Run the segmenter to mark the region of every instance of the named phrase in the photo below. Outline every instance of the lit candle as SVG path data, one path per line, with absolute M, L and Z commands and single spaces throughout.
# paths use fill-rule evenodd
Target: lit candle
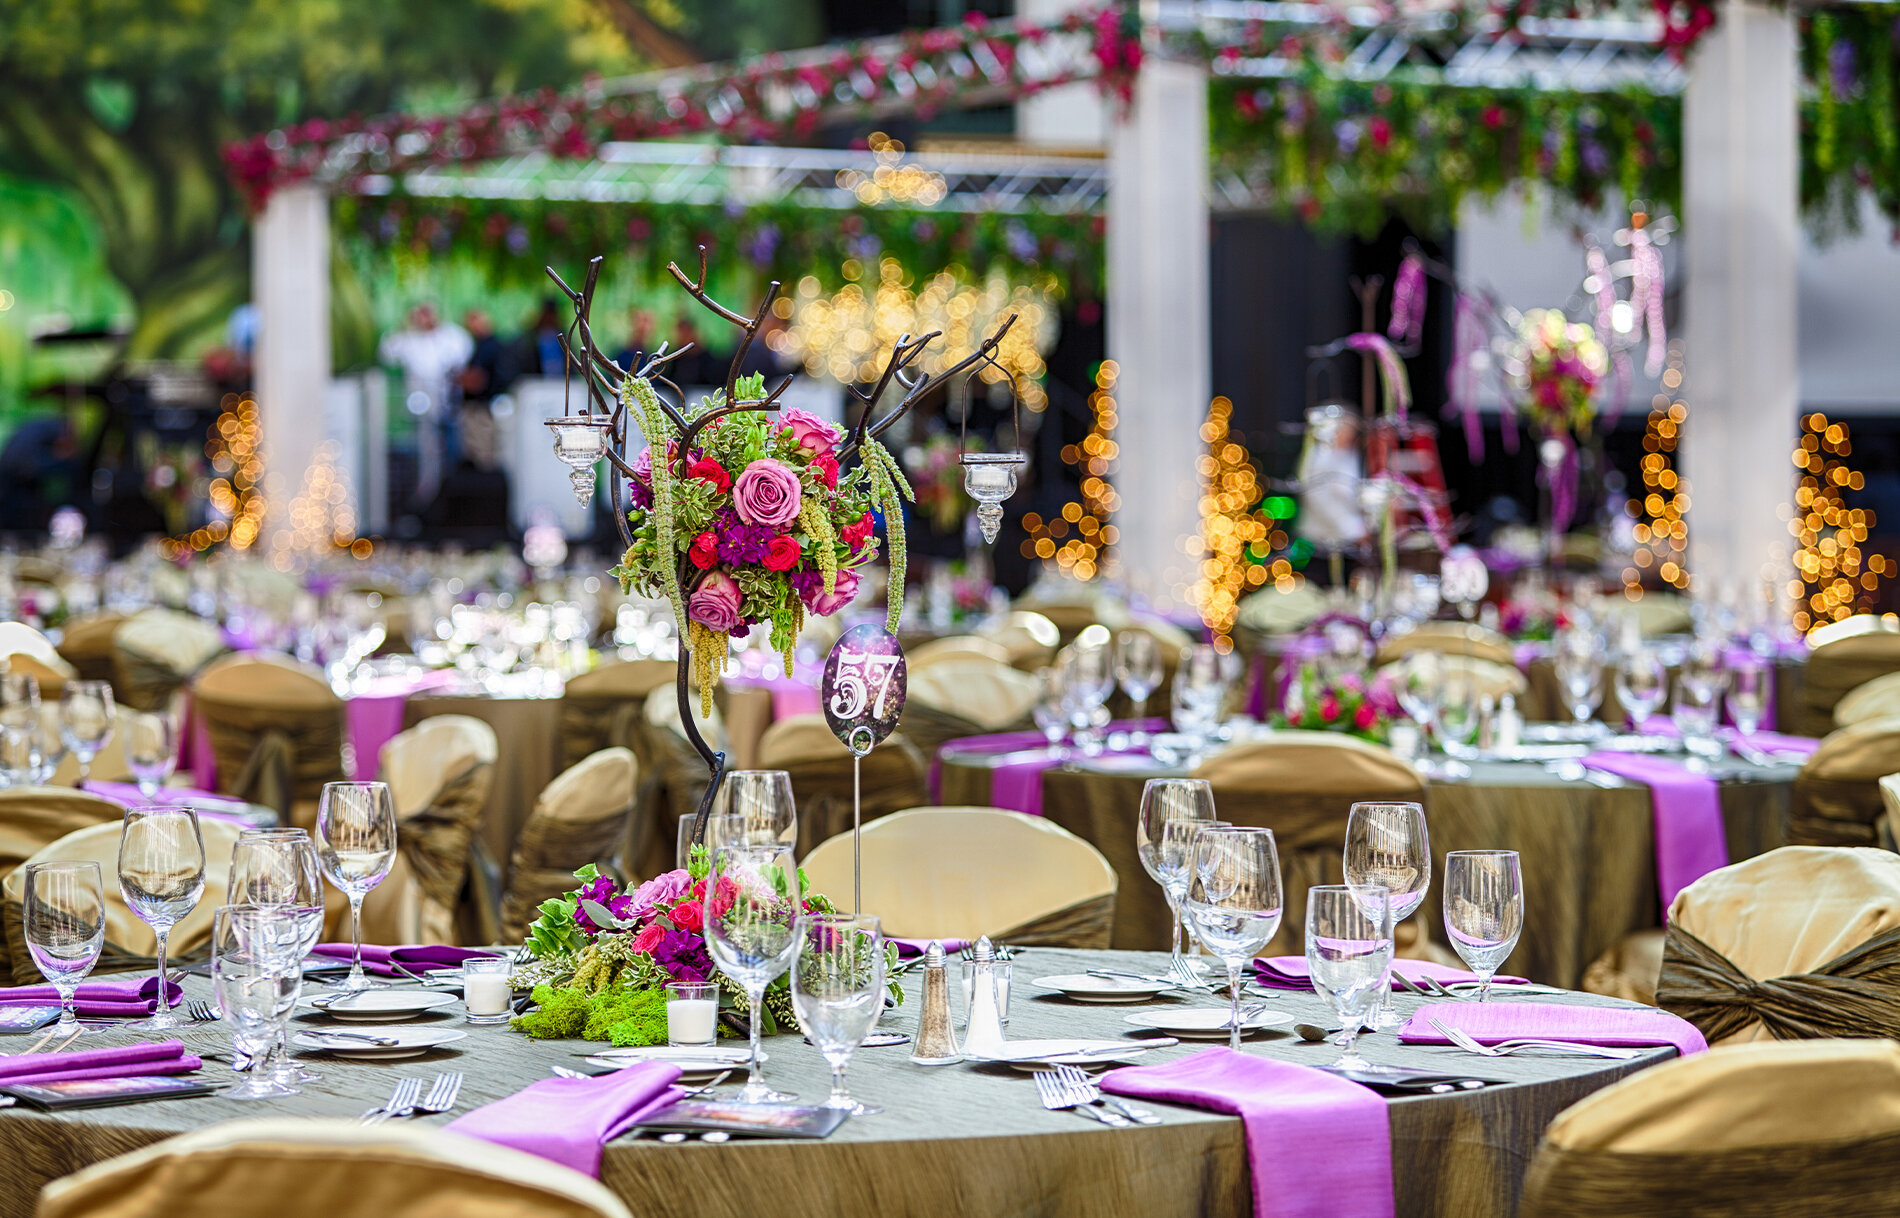
M 677 1046 L 707 1046 L 714 1043 L 717 1035 L 717 990 L 713 985 L 700 983 L 674 983 L 667 986 L 666 1006 L 669 1044 Z
M 512 998 L 507 961 L 503 959 L 472 959 L 464 964 L 464 1003 L 466 1012 L 471 1022 L 499 1023 L 509 1017 Z

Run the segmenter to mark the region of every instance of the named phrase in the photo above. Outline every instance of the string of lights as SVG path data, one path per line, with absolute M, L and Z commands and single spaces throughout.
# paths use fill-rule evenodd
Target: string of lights
M 1863 555 L 1861 548 L 1875 522 L 1872 511 L 1847 506 L 1844 493 L 1864 488 L 1864 476 L 1846 463 L 1853 449 L 1846 424 L 1831 421 L 1819 411 L 1802 417 L 1803 434 L 1790 459 L 1801 474 L 1792 511 L 1788 512 L 1788 528 L 1799 547 L 1793 556 L 1794 575 L 1786 589 L 1797 604 L 1791 618 L 1796 629 L 1805 631 L 1846 618 L 1861 608 L 1870 607 L 1882 576 L 1895 573 L 1892 562 L 1880 554 Z
M 1189 592 L 1189 602 L 1198 609 L 1218 648 L 1228 651 L 1240 597 L 1270 580 L 1283 592 L 1292 589 L 1301 579 L 1285 557 L 1268 561 L 1269 554 L 1288 543 L 1279 520 L 1292 514 L 1290 504 L 1279 498 L 1267 501 L 1275 507 L 1271 513 L 1262 511 L 1262 488 L 1247 448 L 1233 437 L 1230 425 L 1233 407 L 1228 398 L 1214 397 L 1200 435 L 1208 450 L 1196 462 L 1203 486 L 1199 506 L 1202 528 L 1198 544 L 1188 542 L 1199 561 L 1200 577 Z
M 1680 394 L 1683 378 L 1683 346 L 1679 339 L 1668 343 L 1661 391 L 1653 399 L 1643 442 L 1644 454 L 1641 464 L 1644 494 L 1630 500 L 1630 508 L 1640 519 L 1632 531 L 1636 545 L 1632 555 L 1633 564 L 1622 571 L 1626 598 L 1641 599 L 1645 574 L 1653 567 L 1658 577 L 1673 587 L 1686 590 L 1691 582 L 1685 559 L 1688 533 L 1685 516 L 1690 506 L 1689 482 L 1674 467 L 1673 459 L 1688 413 L 1688 403 Z
M 214 518 L 185 536 L 167 539 L 161 546 L 168 557 L 178 558 L 188 551 L 201 552 L 222 543 L 235 550 L 246 550 L 257 541 L 267 506 L 262 490 L 264 469 L 258 408 L 252 397 L 229 394 L 222 399 L 223 410 L 208 433 L 204 451 L 214 475 L 205 492 Z
M 1113 437 L 1118 421 L 1116 401 L 1112 393 L 1120 371 L 1113 360 L 1104 360 L 1097 369 L 1094 388 L 1089 400 L 1093 416 L 1090 432 L 1080 443 L 1063 446 L 1061 460 L 1081 471 L 1080 501 L 1071 501 L 1046 521 L 1036 511 L 1025 514 L 1022 523 L 1028 535 L 1020 547 L 1024 557 L 1053 560 L 1064 573 L 1085 581 L 1094 578 L 1106 564 L 1105 551 L 1118 540 L 1118 530 L 1108 520 L 1119 507 L 1120 499 L 1109 480 L 1117 464 L 1120 449 Z
M 305 473 L 303 484 L 286 509 L 284 527 L 275 528 L 268 538 L 272 564 L 282 570 L 297 570 L 337 549 L 349 550 L 356 558 L 367 558 L 372 550 L 369 541 L 356 537 L 356 521 L 348 475 L 337 463 L 341 448 L 333 440 L 319 444 Z

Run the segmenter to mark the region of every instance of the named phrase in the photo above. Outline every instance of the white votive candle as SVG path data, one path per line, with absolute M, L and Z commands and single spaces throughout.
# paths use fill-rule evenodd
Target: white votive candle
M 512 1001 L 512 992 L 509 979 L 508 962 L 504 960 L 469 960 L 464 967 L 464 1003 L 466 1012 L 471 1021 L 484 1022 L 498 1022 L 509 1017 Z
M 718 1004 L 716 987 L 709 983 L 675 982 L 666 987 L 667 999 L 666 1004 L 669 1044 L 676 1046 L 711 1046 L 716 1040 Z

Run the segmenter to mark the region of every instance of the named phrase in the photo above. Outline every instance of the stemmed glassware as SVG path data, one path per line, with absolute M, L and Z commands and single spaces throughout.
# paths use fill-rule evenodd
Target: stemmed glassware
M 166 959 L 170 930 L 190 913 L 204 894 L 206 859 L 198 814 L 189 807 L 156 806 L 127 809 L 122 827 L 117 871 L 120 890 L 130 910 L 150 927 L 156 936 L 157 1008 L 151 1017 L 126 1026 L 133 1031 L 171 1031 L 187 1023 L 171 1013 L 166 984 Z
M 745 991 L 749 1003 L 751 1060 L 748 1081 L 737 1102 L 751 1104 L 786 1102 L 796 1098 L 768 1087 L 762 1078 L 761 1011 L 766 987 L 788 968 L 799 946 L 796 924 L 802 908 L 792 851 L 781 845 L 720 845 L 714 848 L 706 890 L 713 895 L 704 922 L 706 943 L 715 965 Z M 720 909 L 721 893 L 730 894 L 730 903 Z
M 66 861 L 29 864 L 25 870 L 23 894 L 23 929 L 27 950 L 37 968 L 59 993 L 62 1011 L 54 1033 L 62 1039 L 88 1032 L 76 1019 L 74 1005 L 76 988 L 95 966 L 103 947 L 105 928 L 105 899 L 100 867 L 96 861 Z
M 780 770 L 737 770 L 728 773 L 716 794 L 710 815 L 735 815 L 743 818 L 744 844 L 759 846 L 777 844 L 789 849 L 795 848 L 798 836 L 795 801 L 789 772 Z
M 1203 828 L 1194 838 L 1191 872 L 1182 908 L 1202 944 L 1226 965 L 1230 989 L 1230 1048 L 1240 1048 L 1242 1029 L 1240 1006 L 1243 968 L 1272 940 L 1280 925 L 1283 909 L 1281 873 L 1273 833 L 1265 828 L 1228 826 Z
M 1212 646 L 1197 644 L 1183 649 L 1178 662 L 1172 689 L 1172 718 L 1175 729 L 1193 739 L 1197 751 L 1207 745 L 1219 727 L 1227 682 L 1222 657 Z
M 16 725 L 37 727 L 41 698 L 37 679 L 29 674 L 20 672 L 0 672 L 0 725 Z
M 1154 636 L 1145 630 L 1124 630 L 1116 636 L 1114 655 L 1115 676 L 1122 690 L 1130 699 L 1133 717 L 1138 723 L 1146 718 L 1148 699 L 1160 686 L 1165 676 L 1165 668 L 1158 643 Z
M 1601 701 L 1603 669 L 1602 649 L 1594 632 L 1573 626 L 1559 634 L 1555 644 L 1554 666 L 1560 690 L 1575 723 L 1587 723 Z
M 823 1107 L 843 1109 L 855 1115 L 874 1115 L 883 1108 L 854 1100 L 849 1094 L 845 1075 L 852 1054 L 876 1025 L 883 1006 L 886 967 L 885 944 L 879 919 L 873 916 L 816 913 L 799 916 L 796 929 L 797 953 L 791 972 L 792 1002 L 802 1028 L 832 1069 L 832 1092 Z
M 1039 684 L 1037 700 L 1033 708 L 1033 718 L 1051 750 L 1059 749 L 1068 732 L 1068 715 L 1065 702 L 1061 674 L 1053 667 L 1045 667 L 1036 673 Z
M 1740 736 L 1745 738 L 1754 734 L 1760 727 L 1766 712 L 1768 682 L 1771 678 L 1771 670 L 1752 652 L 1737 657 L 1729 664 L 1726 703 L 1729 718 Z
M 1492 979 L 1515 948 L 1523 928 L 1523 890 L 1519 856 L 1516 851 L 1456 851 L 1447 853 L 1443 903 L 1446 932 L 1455 950 L 1480 981 L 1478 1001 L 1487 1001 Z
M 1668 697 L 1668 673 L 1660 657 L 1652 650 L 1640 647 L 1625 656 L 1617 670 L 1614 682 L 1616 696 L 1628 717 L 1631 728 L 1639 734 L 1643 732 L 1648 719 L 1656 713 Z
M 267 1051 L 284 1031 L 302 990 L 300 933 L 294 916 L 282 908 L 226 905 L 214 912 L 210 974 L 224 1020 L 232 1026 L 233 1046 L 239 1059 L 253 1063 L 244 1081 L 222 1092 L 224 1098 L 248 1100 L 276 1098 L 299 1094 L 298 1088 L 280 1079 L 266 1061 Z
M 320 865 L 328 880 L 349 898 L 352 916 L 353 966 L 340 986 L 348 993 L 376 987 L 362 968 L 362 904 L 365 896 L 387 876 L 396 858 L 398 837 L 392 797 L 386 784 L 379 782 L 326 783 L 320 795 L 315 838 Z
M 1178 970 L 1187 964 L 1182 952 L 1183 915 L 1181 903 L 1188 887 L 1194 833 L 1216 816 L 1211 784 L 1197 779 L 1166 778 L 1149 780 L 1144 784 L 1137 822 L 1137 854 L 1145 870 L 1162 888 L 1172 914 L 1171 966 Z
M 24 786 L 37 782 L 42 761 L 39 745 L 38 727 L 36 722 L 17 722 L 0 719 L 0 787 Z
M 1728 675 L 1720 648 L 1704 640 L 1692 645 L 1678 670 L 1672 718 L 1681 736 L 1685 749 L 1698 756 L 1719 757 L 1723 748 L 1716 740 L 1716 728 Z
M 150 712 L 128 711 L 123 717 L 124 752 L 127 765 L 144 799 L 154 799 L 175 770 L 177 762 L 178 732 L 176 719 L 168 710 Z
M 306 830 L 297 828 L 244 831 L 234 848 L 228 890 L 232 904 L 278 909 L 294 920 L 299 937 L 299 966 L 320 938 L 326 920 L 318 857 Z M 319 1081 L 321 1076 L 289 1059 L 287 1039 L 279 1034 L 270 1050 L 272 1076 L 285 1084 Z
M 1418 725 L 1421 749 L 1429 750 L 1445 692 L 1446 678 L 1443 656 L 1428 648 L 1420 648 L 1411 652 L 1401 664 L 1395 694 L 1402 710 Z
M 1430 885 L 1432 862 L 1424 807 L 1414 802 L 1362 802 L 1351 805 L 1343 858 L 1343 873 L 1347 884 L 1368 896 L 1376 891 L 1385 893 L 1393 929 L 1422 905 Z M 1394 1011 L 1389 981 L 1374 1024 L 1378 1028 L 1397 1027 L 1403 1022 Z
M 1064 705 L 1076 738 L 1085 754 L 1100 753 L 1101 742 L 1096 732 L 1096 721 L 1115 686 L 1114 667 L 1108 644 L 1078 639 L 1057 657 L 1057 671 L 1061 676 Z
M 79 785 L 83 787 L 89 774 L 90 764 L 110 740 L 116 715 L 116 709 L 110 685 L 103 681 L 72 681 L 67 684 L 61 700 L 61 734 L 68 749 L 78 756 L 80 770 Z
M 39 774 L 35 781 L 41 784 L 50 783 L 69 750 L 65 741 L 60 702 L 42 702 L 39 713 L 39 749 L 41 760 Z
M 1391 901 L 1379 885 L 1363 886 L 1316 886 L 1308 889 L 1305 953 L 1315 992 L 1331 1007 L 1342 1030 L 1337 1042 L 1343 1052 L 1334 1065 L 1363 1070 L 1378 1069 L 1355 1051 L 1355 1041 L 1363 1025 L 1389 990 L 1394 944 Z

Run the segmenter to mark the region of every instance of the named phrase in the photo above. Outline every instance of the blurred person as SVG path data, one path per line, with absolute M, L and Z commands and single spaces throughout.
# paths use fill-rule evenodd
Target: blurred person
M 412 308 L 405 329 L 385 335 L 379 347 L 379 361 L 403 370 L 406 407 L 418 421 L 417 501 L 426 503 L 433 498 L 443 473 L 445 458 L 453 448 L 453 408 L 458 395 L 456 376 L 470 361 L 476 344 L 467 331 L 453 323 L 441 322 L 432 303 L 424 301 Z
M 473 342 L 472 352 L 458 377 L 464 406 L 480 405 L 485 408 L 496 395 L 506 391 L 515 377 L 515 359 L 508 346 L 495 332 L 492 320 L 482 309 L 470 309 L 465 313 L 462 324 Z
M 614 357 L 614 361 L 623 369 L 633 371 L 639 358 L 653 352 L 656 326 L 654 315 L 647 309 L 636 307 L 629 310 L 629 331 L 627 343 Z
M 677 350 L 691 345 L 692 349 L 668 365 L 668 378 L 684 389 L 696 387 L 723 386 L 729 367 L 709 350 L 693 319 L 688 316 L 682 316 L 676 321 L 674 339 L 669 349 Z
M 559 377 L 563 375 L 565 360 L 563 344 L 564 325 L 559 305 L 553 297 L 542 298 L 536 314 L 529 322 L 517 346 L 517 362 L 521 374 L 548 377 Z

